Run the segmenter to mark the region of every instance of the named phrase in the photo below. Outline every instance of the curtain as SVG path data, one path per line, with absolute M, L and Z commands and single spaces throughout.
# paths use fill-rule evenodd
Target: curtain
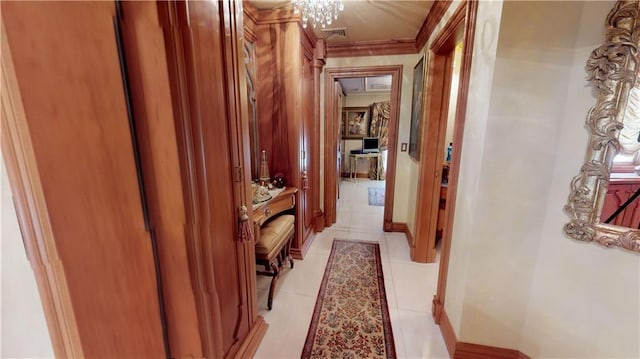
M 390 119 L 390 101 L 385 101 L 383 102 L 373 103 L 371 106 L 371 119 L 369 136 L 379 138 L 379 147 L 383 157 L 381 168 L 378 169 L 377 160 L 373 159 L 370 163 L 369 170 L 369 178 L 373 179 L 377 179 L 380 173 L 380 178 L 385 179 L 386 156 L 388 144 L 388 126 Z

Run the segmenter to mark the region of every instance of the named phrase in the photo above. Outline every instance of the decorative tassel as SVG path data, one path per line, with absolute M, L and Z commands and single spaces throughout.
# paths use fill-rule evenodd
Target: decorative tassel
M 239 206 L 239 223 L 238 234 L 240 242 L 246 242 L 254 240 L 252 230 L 251 232 L 251 227 L 249 223 L 248 208 L 244 205 Z

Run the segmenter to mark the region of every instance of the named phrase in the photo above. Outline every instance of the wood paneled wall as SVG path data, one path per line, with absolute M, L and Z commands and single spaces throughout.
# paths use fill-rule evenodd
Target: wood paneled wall
M 181 166 L 182 190 L 186 199 L 185 227 L 192 285 L 194 291 L 204 358 L 251 357 L 266 329 L 264 321 L 257 316 L 254 243 L 247 237 L 241 238 L 239 230 L 239 208 L 250 202 L 249 194 L 248 137 L 247 96 L 241 44 L 242 32 L 241 3 L 233 1 L 209 2 L 195 1 L 159 3 L 168 56 L 174 114 L 178 136 L 178 153 Z
M 122 2 L 118 12 L 114 2 L 2 2 L 2 101 L 3 149 L 28 254 L 35 272 L 56 356 L 74 358 L 251 357 L 268 327 L 257 314 L 254 251 L 250 235 L 240 236 L 238 209 L 247 202 L 249 190 L 248 122 L 242 51 L 242 3 L 228 0 L 216 2 Z M 119 23 L 121 38 L 114 30 Z
M 47 320 L 62 330 L 52 336 L 56 355 L 63 357 L 165 357 L 151 241 L 144 222 L 113 23 L 115 12 L 114 2 L 77 3 L 73 2 L 1 2 L 2 16 L 13 64 L 16 86 L 7 90 L 22 98 L 24 117 L 3 117 L 3 124 L 24 129 L 26 137 L 11 137 L 13 143 L 3 144 L 5 160 L 15 169 L 17 159 L 26 159 L 31 170 L 30 176 L 11 175 L 13 193 L 19 193 L 36 181 L 41 183 L 43 210 L 37 224 L 26 212 L 33 208 L 28 202 L 18 205 L 21 226 L 40 228 L 50 225 L 49 235 L 25 235 L 26 249 L 39 252 L 29 254 L 29 259 L 40 258 L 50 285 L 41 296 L 46 303 L 51 297 L 62 297 L 69 306 L 53 313 L 49 305 L 45 304 Z M 20 158 L 25 152 L 31 152 L 33 156 Z M 73 333 L 62 332 L 69 327 Z
M 255 88 L 257 107 L 258 136 L 261 150 L 266 150 L 271 175 L 278 173 L 284 174 L 287 184 L 299 188 L 296 198 L 296 234 L 293 244 L 292 253 L 295 258 L 302 258 L 310 244 L 314 229 L 323 230 L 322 212 L 320 208 L 319 190 L 320 186 L 319 173 L 319 75 L 324 63 L 324 43 L 320 41 L 321 51 L 316 49 L 316 39 L 303 29 L 297 19 L 288 12 L 278 11 L 257 11 L 253 8 L 244 14 L 249 21 L 244 32 L 255 39 L 253 43 L 256 53 L 256 84 Z
M 181 358 L 190 356 L 202 358 L 202 346 L 194 295 L 190 278 L 185 229 L 185 199 L 183 195 L 177 139 L 169 81 L 169 77 L 163 33 L 159 21 L 157 5 L 153 2 L 121 2 L 122 30 L 131 96 L 149 213 L 149 226 L 156 239 L 164 306 L 168 328 L 168 345 L 172 357 Z

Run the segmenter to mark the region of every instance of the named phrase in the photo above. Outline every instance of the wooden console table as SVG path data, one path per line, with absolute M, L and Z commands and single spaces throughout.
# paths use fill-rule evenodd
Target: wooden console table
M 295 207 L 295 195 L 299 189 L 292 187 L 288 187 L 269 200 L 255 205 L 253 206 L 254 214 L 253 218 L 254 226 L 254 233 L 259 233 L 259 229 L 266 221 L 272 217 Z
M 355 177 L 357 177 L 357 165 L 358 159 L 367 158 L 377 158 L 377 167 L 376 180 L 382 180 L 381 174 L 382 170 L 381 171 L 381 166 L 382 152 L 375 152 L 373 153 L 360 153 L 356 154 L 352 153 L 350 155 L 349 175 L 349 179 L 355 181 Z

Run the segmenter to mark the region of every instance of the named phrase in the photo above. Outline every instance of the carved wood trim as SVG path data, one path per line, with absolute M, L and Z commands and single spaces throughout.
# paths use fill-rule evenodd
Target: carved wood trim
M 62 267 L 50 222 L 43 190 L 27 123 L 4 24 L 1 23 L 1 44 L 2 48 L 1 67 L 1 112 L 2 126 L 1 137 L 2 153 L 6 167 L 27 257 L 34 273 L 48 328 L 55 356 L 62 358 L 83 358 L 84 356 L 64 271 Z
M 314 97 L 313 112 L 314 116 L 313 129 L 311 132 L 311 148 L 312 152 L 310 160 L 311 168 L 312 194 L 312 207 L 314 222 L 314 228 L 315 232 L 322 232 L 324 228 L 324 215 L 322 209 L 320 209 L 320 187 L 321 183 L 320 172 L 320 126 L 321 118 L 320 114 L 321 94 L 321 73 L 326 63 L 326 52 L 325 43 L 323 39 L 316 40 L 313 56 L 313 85 Z
M 606 40 L 602 45 L 593 50 L 587 62 L 588 79 L 598 94 L 597 102 L 588 112 L 586 124 L 590 134 L 584 163 L 579 174 L 572 179 L 568 201 L 564 208 L 571 221 L 564 226 L 564 233 L 573 239 L 589 242 L 594 242 L 607 247 L 619 247 L 635 252 L 640 252 L 640 231 L 638 230 L 600 223 L 600 216 L 609 181 L 609 174 L 613 158 L 619 147 L 618 135 L 623 126 L 623 122 L 629 91 L 637 84 L 638 56 L 640 37 L 640 26 L 638 26 L 639 6 L 638 1 L 618 1 L 608 15 L 605 22 Z
M 247 337 L 242 344 L 233 358 L 240 359 L 249 358 L 253 358 L 263 338 L 266 333 L 269 326 L 260 315 L 259 315 Z
M 300 15 L 296 15 L 290 7 L 288 8 L 257 10 L 258 15 L 257 22 L 258 25 L 274 24 L 278 24 L 292 22 L 299 22 L 300 18 Z
M 429 12 L 415 38 L 415 43 L 416 51 L 420 51 L 425 45 L 435 28 L 440 22 L 442 18 L 452 2 L 451 0 L 445 0 L 443 1 L 435 1 L 432 6 L 429 10 Z
M 324 201 L 325 224 L 328 228 L 335 222 L 336 194 L 332 189 L 338 174 L 333 162 L 337 157 L 337 149 L 338 136 L 337 126 L 341 119 L 336 119 L 333 109 L 334 103 L 334 87 L 327 85 L 335 82 L 338 78 L 392 75 L 391 98 L 391 117 L 389 123 L 389 135 L 387 169 L 385 192 L 384 224 L 392 222 L 395 184 L 397 148 L 401 90 L 402 72 L 402 65 L 395 65 L 391 66 L 385 66 L 350 68 L 326 68 L 325 73 L 325 142 L 324 185 L 325 192 Z
M 403 223 L 394 222 L 389 224 L 389 231 L 393 232 L 397 232 L 404 233 L 406 237 L 406 238 L 409 248 L 412 248 L 414 244 L 413 243 L 413 237 L 409 228 L 407 224 Z
M 370 56 L 385 55 L 408 54 L 413 54 L 417 52 L 414 39 L 401 39 L 400 40 L 366 41 L 333 43 L 327 43 L 327 57 L 347 57 Z
M 449 319 L 443 308 L 441 311 L 440 321 L 435 323 L 440 326 L 440 330 L 446 345 L 449 354 L 451 358 L 455 358 L 455 353 L 456 345 L 458 342 L 455 332 Z
M 258 20 L 258 10 L 250 2 L 246 1 L 242 1 L 244 22 L 244 35 L 247 41 L 252 43 L 256 41 L 256 27 Z
M 441 49 L 447 45 L 445 43 L 455 35 L 455 31 L 457 31 L 459 25 L 463 23 L 466 17 L 466 11 L 467 7 L 464 5 L 460 5 L 456 10 L 453 15 L 449 18 L 443 29 L 436 37 L 432 42 L 429 49 Z
M 296 248 L 292 247 L 290 250 L 291 256 L 295 259 L 297 259 L 302 260 L 308 251 L 312 244 L 314 239 L 315 239 L 315 234 L 316 233 L 312 232 L 309 236 L 304 242 L 302 246 L 302 248 Z
M 437 289 L 436 295 L 434 299 L 434 303 L 445 303 L 445 297 L 449 263 L 455 210 L 457 198 L 457 190 L 460 168 L 460 164 L 466 117 L 473 51 L 477 16 L 478 0 L 473 0 L 464 3 L 465 13 L 465 20 L 463 40 L 463 50 L 459 80 L 458 98 L 456 102 L 456 118 L 454 128 L 454 135 L 453 139 L 454 143 L 453 154 L 450 167 L 449 180 L 446 203 L 445 214 L 446 221 L 443 230 L 443 236 L 441 250 Z M 437 311 L 433 312 L 437 315 Z
M 321 232 L 324 230 L 325 226 L 324 214 L 322 210 L 316 210 L 318 211 L 314 211 L 314 231 L 317 233 Z
M 530 359 L 530 357 L 523 353 L 517 350 L 484 345 L 475 344 L 458 341 L 454 330 L 445 310 L 443 310 L 441 321 L 439 324 L 441 333 L 448 351 L 451 358 L 462 359 L 485 359 L 489 358 L 496 359 Z
M 399 232 L 404 233 L 407 226 L 406 223 L 392 222 L 389 227 L 390 228 L 390 232 Z

